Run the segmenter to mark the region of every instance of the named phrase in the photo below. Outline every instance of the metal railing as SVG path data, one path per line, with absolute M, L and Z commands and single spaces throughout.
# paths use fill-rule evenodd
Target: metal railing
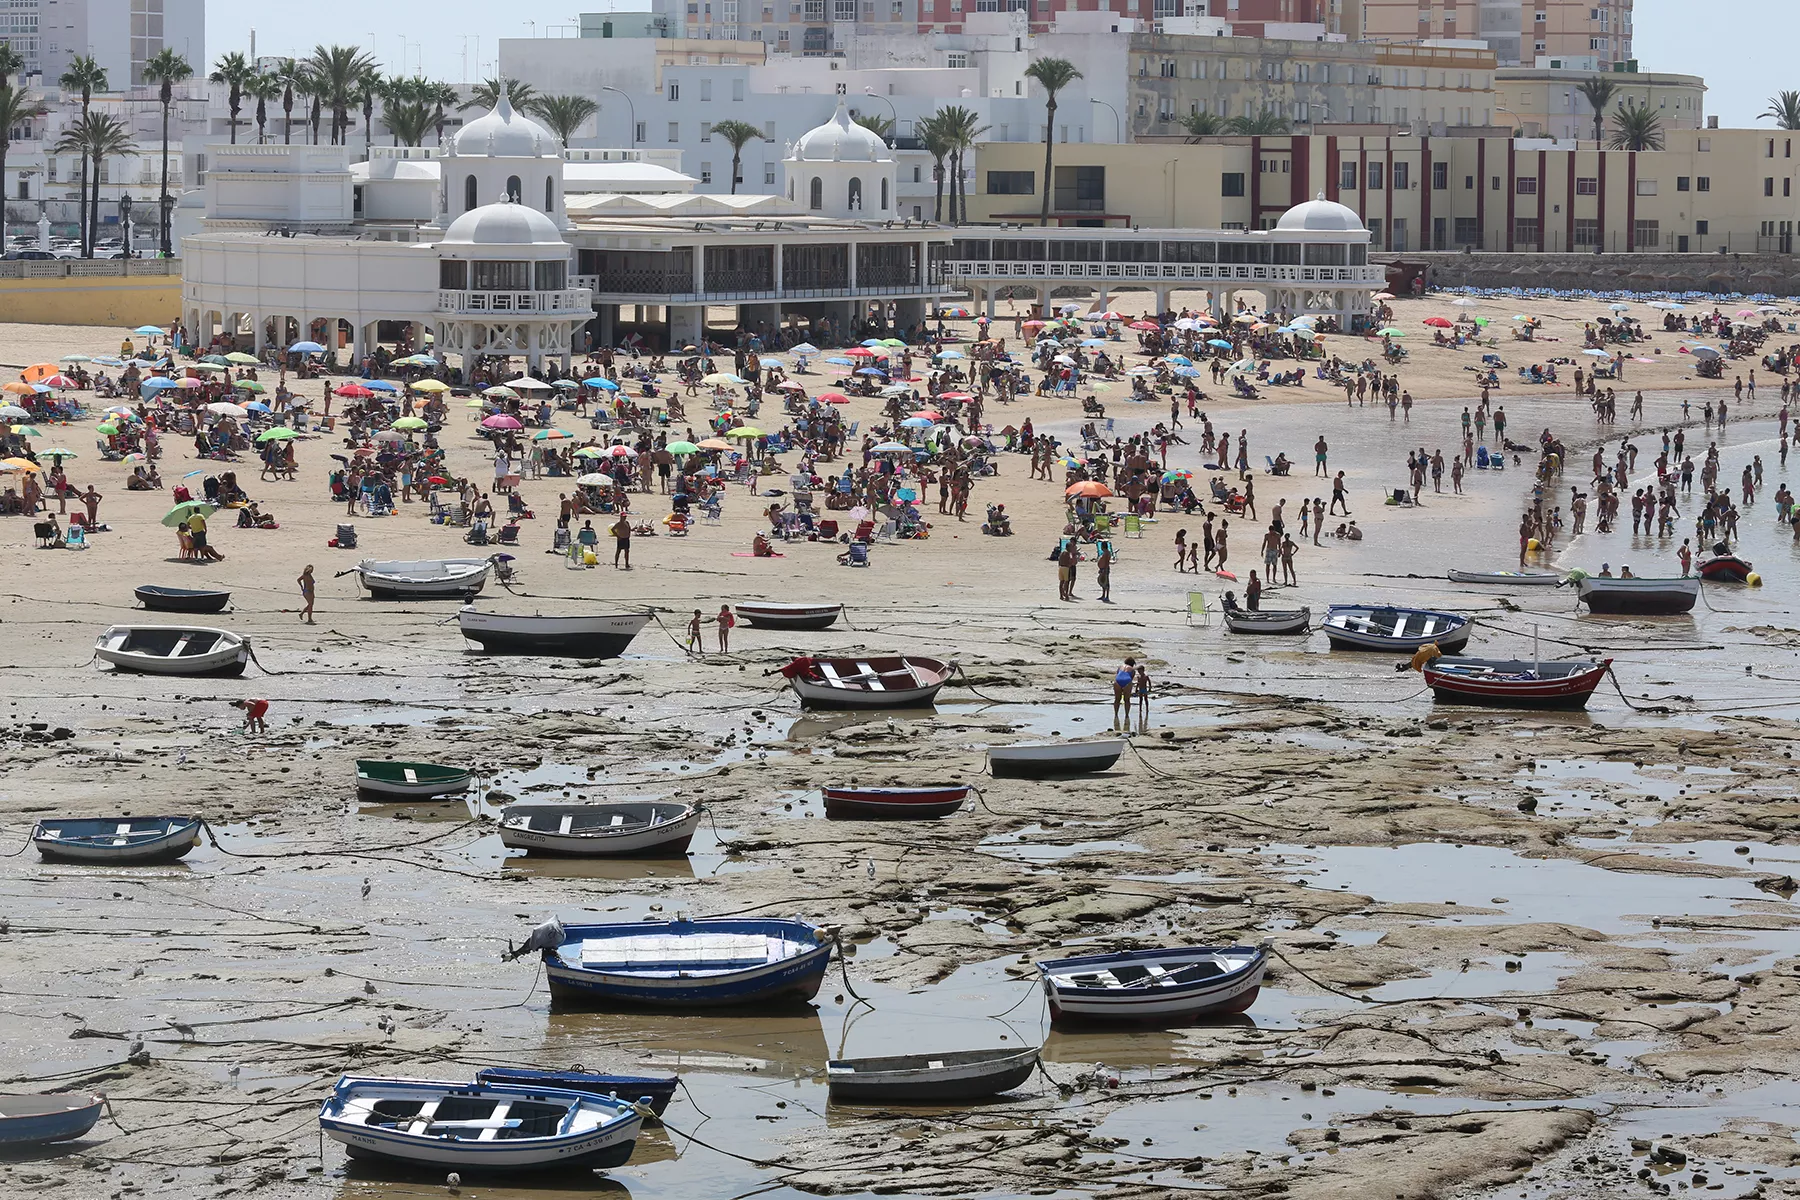
M 437 311 L 441 313 L 471 314 L 476 313 L 577 313 L 592 310 L 591 293 L 584 290 L 570 289 L 543 292 L 439 290 Z
M 153 276 L 179 276 L 183 273 L 181 259 L 140 258 L 134 259 L 0 260 L 0 278 L 47 278 Z
M 1192 264 L 986 261 L 982 262 L 954 261 L 945 264 L 945 274 L 959 278 L 998 279 L 1084 279 L 1216 282 L 1255 281 L 1309 283 L 1381 284 L 1385 279 L 1385 271 L 1377 266 L 1309 267 L 1254 264 Z

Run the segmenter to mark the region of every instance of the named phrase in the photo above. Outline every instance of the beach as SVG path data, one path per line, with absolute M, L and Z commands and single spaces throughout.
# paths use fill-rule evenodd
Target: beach
M 1253 474 L 1260 520 L 1233 521 L 1233 580 L 1173 570 L 1175 512 L 1117 539 L 1109 604 L 1084 563 L 1073 602 L 1058 601 L 1053 554 L 1065 520 L 1062 479 L 1030 480 L 1025 455 L 1001 454 L 961 523 L 924 498 L 929 538 L 875 543 L 868 570 L 839 566 L 837 542 L 778 542 L 779 558 L 745 557 L 770 498 L 730 485 L 718 522 L 632 542 L 632 570 L 574 570 L 548 548 L 563 479 L 526 479 L 514 586 L 488 585 L 478 607 L 511 612 L 656 611 L 625 657 L 605 661 L 480 656 L 458 635 L 455 603 L 369 601 L 344 574 L 357 560 L 481 555 L 414 501 L 390 517 L 346 516 L 323 482 L 343 436 L 300 439 L 296 481 L 241 480 L 280 528 L 211 527 L 220 563 L 178 562 L 167 492 L 126 492 L 123 466 L 96 461 L 92 421 L 43 431 L 77 452 L 69 478 L 105 494 L 87 551 L 35 550 L 26 518 L 6 520 L 9 733 L 0 827 L 12 852 L 45 813 L 199 813 L 216 837 L 175 866 L 107 869 L 4 858 L 5 1090 L 101 1089 L 115 1113 L 71 1153 L 0 1162 L 0 1190 L 54 1187 L 60 1196 L 443 1195 L 443 1177 L 371 1169 L 317 1138 L 315 1108 L 339 1072 L 458 1079 L 482 1065 L 522 1063 L 682 1075 L 686 1089 L 627 1165 L 578 1185 L 467 1181 L 464 1196 L 1002 1195 L 1593 1196 L 1658 1184 L 1737 1195 L 1800 1195 L 1789 1070 L 1800 915 L 1794 912 L 1795 542 L 1764 499 L 1746 507 L 1740 547 L 1766 584 L 1707 590 L 1691 619 L 1579 615 L 1569 590 L 1451 585 L 1445 571 L 1512 568 L 1533 456 L 1394 506 L 1410 448 L 1455 453 L 1481 352 L 1520 366 L 1578 350 L 1603 301 L 1542 302 L 1537 342 L 1433 348 L 1426 316 L 1474 314 L 1503 329 L 1521 309 L 1396 301 L 1410 357 L 1396 369 L 1415 403 L 1404 419 L 1316 381 L 1238 401 L 1201 379 L 1215 428 L 1248 434 L 1250 462 L 1285 452 L 1292 475 Z M 625 920 L 681 914 L 795 916 L 837 927 L 851 948 L 810 1009 L 777 1017 L 567 1012 L 552 1008 L 533 960 L 499 961 L 542 918 Z M 1296 587 L 1265 592 L 1265 608 L 1386 601 L 1474 617 L 1477 654 L 1612 657 L 1616 676 L 1585 713 L 1534 714 L 1441 706 L 1388 656 L 1327 652 L 1324 638 L 1233 638 L 1215 615 L 1223 590 L 1241 591 L 1272 505 L 1326 497 L 1340 469 L 1363 540 L 1302 540 Z M 1583 482 L 1592 449 L 1635 430 L 1640 484 L 1664 428 L 1720 442 L 1726 483 L 1756 454 L 1778 484 L 1775 375 L 1716 432 L 1697 415 L 1756 360 L 1728 360 L 1722 381 L 1696 380 L 1674 335 L 1655 332 L 1628 364 L 1613 425 L 1562 385 L 1500 385 L 1512 439 L 1533 445 L 1544 428 L 1570 444 L 1559 495 Z M 1274 955 L 1259 1000 L 1239 1018 L 1172 1030 L 1050 1029 L 1033 963 L 1097 948 L 1266 942 Z M 842 1056 L 1044 1042 L 1044 1071 L 1003 1105 L 894 1111 L 826 1104 L 825 1061 Z M 555 860 L 506 853 L 493 822 L 508 802 L 699 799 L 710 812 L 685 861 Z M 139 619 L 131 589 L 146 584 L 230 589 L 231 611 L 203 619 L 251 638 L 256 661 L 242 679 L 186 681 L 101 670 L 89 657 L 102 628 Z M 803 713 L 774 672 L 796 654 L 924 653 L 962 666 L 935 709 L 859 716 Z M 1148 664 L 1152 707 L 1115 770 L 1042 784 L 984 775 L 987 747 L 1107 732 L 1112 674 L 1127 655 Z M 902 824 L 825 821 L 818 789 L 836 783 L 918 785 L 973 780 L 980 795 L 952 818 Z M 729 653 L 685 651 L 687 618 L 752 599 L 843 603 L 844 619 L 823 634 L 735 630 Z M 357 758 L 466 762 L 482 772 L 479 794 L 443 804 L 359 802 Z M 1676 539 L 1618 532 L 1566 539 L 1531 567 L 1675 574 Z M 8 364 L 117 351 L 117 330 L 0 327 Z M 1030 396 L 984 416 L 1079 442 L 1079 404 Z M 475 418 L 453 404 L 442 438 L 451 467 L 480 481 L 492 460 Z M 1144 432 L 1170 412 L 1116 387 L 1098 392 L 1117 436 Z M 1210 476 L 1186 407 L 1167 463 Z M 268 699 L 268 733 L 245 734 L 230 700 Z M 170 438 L 162 477 L 216 469 Z M 1379 342 L 1332 334 L 1325 349 L 1352 362 L 1379 355 Z M 296 576 L 314 564 L 318 624 L 302 625 Z M 1017 536 L 984 537 L 979 513 L 1004 501 Z M 856 398 L 844 417 L 870 427 L 881 405 Z M 360 535 L 354 552 L 326 545 L 346 520 Z M 666 510 L 655 492 L 633 501 L 653 521 Z

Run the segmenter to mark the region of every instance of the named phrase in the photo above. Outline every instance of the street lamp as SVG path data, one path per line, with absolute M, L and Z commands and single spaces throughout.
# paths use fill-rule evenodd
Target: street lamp
M 871 87 L 865 87 L 864 95 L 870 98 L 874 98 L 888 104 L 890 111 L 890 119 L 894 128 L 894 135 L 898 136 L 898 128 L 897 109 L 888 98 L 879 94 Z
M 637 143 L 637 137 L 635 115 L 635 106 L 629 94 L 611 85 L 602 85 L 602 92 L 611 92 L 621 95 L 627 103 L 630 115 L 631 129 L 631 148 L 635 150 Z
M 123 239 L 122 244 L 122 257 L 129 259 L 134 257 L 131 222 L 131 216 L 133 204 L 132 196 L 127 192 L 122 194 L 119 200 L 119 213 Z
M 163 258 L 173 258 L 170 237 L 170 228 L 172 211 L 176 203 L 176 197 L 171 194 L 162 196 L 160 205 L 161 213 L 160 253 Z
M 1110 110 L 1115 119 L 1115 142 L 1122 142 L 1122 123 L 1118 110 L 1110 103 L 1095 97 L 1090 97 L 1090 103 L 1102 105 Z

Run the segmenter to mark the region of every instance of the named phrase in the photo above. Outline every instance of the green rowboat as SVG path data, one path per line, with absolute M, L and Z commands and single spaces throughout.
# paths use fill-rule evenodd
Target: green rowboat
M 472 772 L 466 768 L 438 764 L 379 760 L 357 760 L 358 792 L 371 799 L 424 799 L 467 792 L 472 780 Z

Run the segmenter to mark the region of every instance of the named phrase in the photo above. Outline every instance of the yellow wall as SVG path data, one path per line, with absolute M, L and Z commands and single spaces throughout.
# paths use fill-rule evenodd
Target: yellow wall
M 27 323 L 131 327 L 143 324 L 166 325 L 181 312 L 181 277 L 172 275 L 138 277 L 18 278 L 0 279 L 0 323 Z

